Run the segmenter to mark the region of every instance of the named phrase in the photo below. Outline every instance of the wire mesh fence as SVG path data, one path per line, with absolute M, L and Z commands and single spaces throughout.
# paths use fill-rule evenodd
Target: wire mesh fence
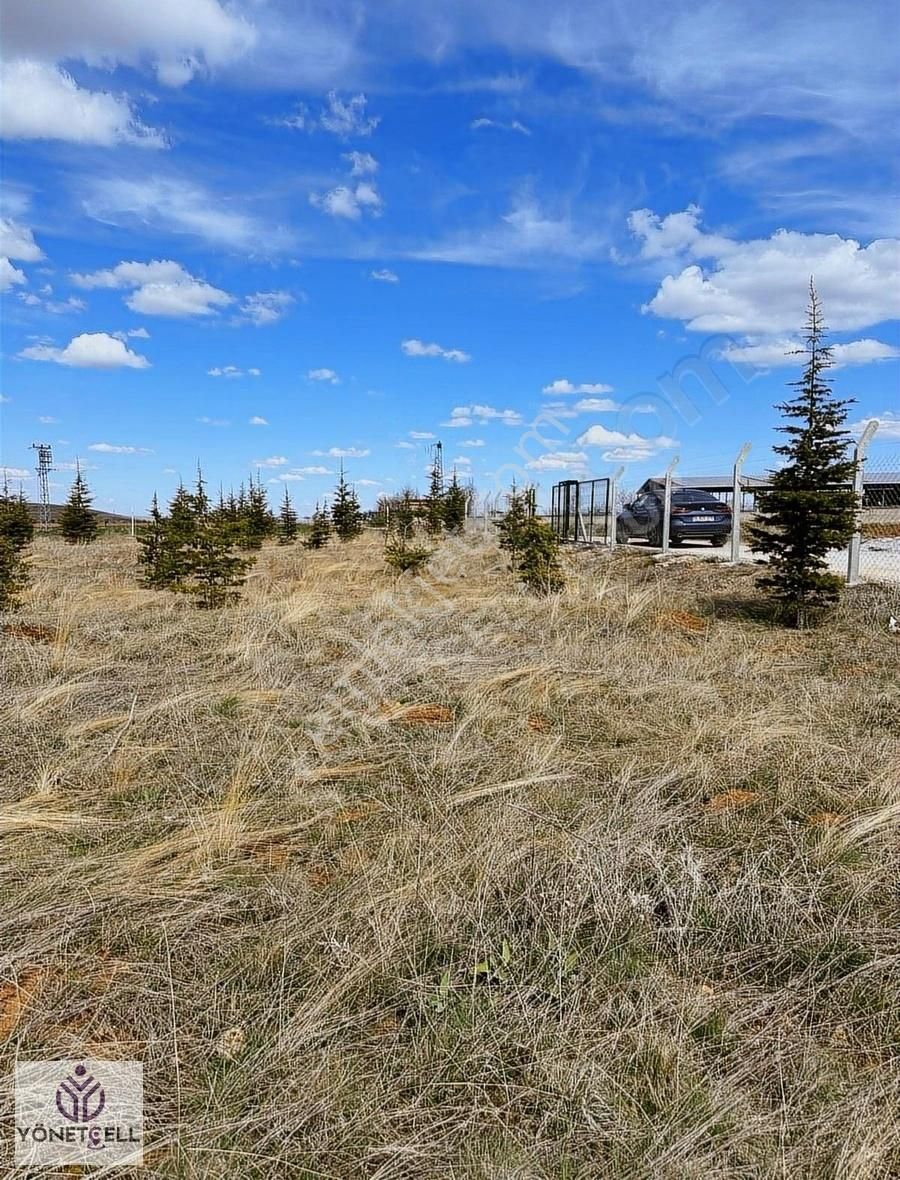
M 551 493 L 550 524 L 560 541 L 567 542 L 580 542 L 590 544 L 608 544 L 613 533 L 611 482 L 608 477 L 584 481 L 563 481 L 553 486 Z
M 888 582 L 900 582 L 900 449 L 879 449 L 870 452 L 862 461 L 862 488 L 861 505 L 858 516 L 859 547 L 857 576 L 850 575 L 850 580 Z

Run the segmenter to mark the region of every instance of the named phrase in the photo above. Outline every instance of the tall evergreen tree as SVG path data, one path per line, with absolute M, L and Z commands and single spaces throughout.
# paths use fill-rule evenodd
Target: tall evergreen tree
M 510 563 L 513 570 L 517 570 L 520 554 L 524 545 L 525 527 L 529 517 L 525 498 L 513 484 L 508 500 L 507 511 L 496 526 L 500 535 L 499 546 L 510 554 Z
M 66 542 L 73 544 L 86 544 L 95 541 L 99 531 L 99 525 L 95 514 L 90 507 L 93 498 L 78 464 L 76 464 L 76 477 L 73 483 L 66 503 L 61 512 L 59 522 L 61 534 Z
M 310 529 L 304 542 L 306 549 L 317 550 L 326 546 L 331 538 L 332 530 L 329 514 L 329 508 L 326 500 L 321 509 L 318 503 L 312 516 Z
M 437 456 L 431 467 L 429 489 L 425 505 L 425 528 L 430 535 L 437 536 L 442 532 L 444 525 L 445 496 L 441 468 Z
M 360 535 L 363 529 L 360 505 L 354 488 L 347 483 L 344 472 L 341 465 L 339 482 L 335 491 L 334 500 L 331 511 L 331 518 L 334 531 L 342 543 L 348 541 Z
M 852 487 L 855 468 L 847 453 L 851 435 L 846 431 L 847 409 L 852 401 L 835 399 L 826 372 L 833 364 L 831 347 L 824 343 L 826 331 L 815 287 L 811 279 L 805 336 L 804 369 L 800 379 L 789 384 L 797 391 L 791 400 L 776 406 L 789 421 L 778 428 L 790 441 L 773 449 L 787 460 L 772 476 L 770 489 L 759 495 L 758 517 L 751 531 L 751 548 L 769 558 L 769 573 L 759 581 L 787 608 L 794 626 L 805 627 L 812 613 L 834 603 L 839 595 L 841 579 L 827 570 L 826 554 L 847 545 L 855 527 L 856 502 Z
M 298 516 L 291 502 L 287 486 L 285 486 L 284 493 L 279 515 L 278 528 L 278 541 L 281 546 L 291 544 L 296 540 L 298 532 Z
M 148 522 L 140 527 L 137 533 L 137 540 L 140 547 L 138 562 L 144 569 L 141 579 L 142 584 L 151 588 L 161 588 L 167 584 L 164 568 L 164 562 L 166 535 L 165 519 L 160 510 L 157 495 L 154 491 Z
M 276 520 L 269 506 L 266 489 L 258 475 L 256 481 L 251 478 L 242 516 L 242 538 L 241 547 L 247 549 L 259 549 L 265 540 L 273 535 L 277 528 Z
M 443 519 L 447 531 L 452 534 L 463 534 L 465 527 L 468 503 L 466 493 L 459 483 L 455 469 L 444 498 L 443 511 Z

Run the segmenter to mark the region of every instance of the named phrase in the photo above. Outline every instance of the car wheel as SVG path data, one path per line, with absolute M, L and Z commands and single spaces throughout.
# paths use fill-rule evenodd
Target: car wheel
M 662 531 L 661 526 L 657 525 L 650 528 L 647 535 L 647 541 L 650 546 L 660 548 L 662 547 Z
M 680 536 L 671 536 L 670 539 L 670 544 L 674 547 L 680 546 L 684 544 L 684 538 Z
M 618 523 L 615 530 L 615 539 L 617 544 L 624 545 L 628 543 L 628 535 L 624 528 Z
M 720 548 L 724 547 L 728 538 L 725 536 L 711 538 L 710 545 L 715 548 Z

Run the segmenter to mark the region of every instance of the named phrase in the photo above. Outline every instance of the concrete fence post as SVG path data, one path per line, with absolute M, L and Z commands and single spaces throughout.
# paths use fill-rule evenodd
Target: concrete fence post
M 671 508 L 673 477 L 674 471 L 679 461 L 679 456 L 674 456 L 665 473 L 664 496 L 661 544 L 661 552 L 666 555 L 669 551 L 670 543 L 669 538 L 671 522 Z
M 614 549 L 616 544 L 616 509 L 618 488 L 619 482 L 625 470 L 624 465 L 620 465 L 610 478 L 608 485 L 608 517 L 606 522 L 607 534 L 607 542 L 610 549 Z
M 752 447 L 752 443 L 746 442 L 735 460 L 733 471 L 733 482 L 731 554 L 731 562 L 735 564 L 740 563 L 741 525 L 742 491 L 741 477 L 743 464 Z
M 879 421 L 871 420 L 867 424 L 854 449 L 854 492 L 856 499 L 856 527 L 849 544 L 846 583 L 850 587 L 859 583 L 859 572 L 862 534 L 861 530 L 861 520 L 864 486 L 864 465 L 868 447 L 879 426 Z

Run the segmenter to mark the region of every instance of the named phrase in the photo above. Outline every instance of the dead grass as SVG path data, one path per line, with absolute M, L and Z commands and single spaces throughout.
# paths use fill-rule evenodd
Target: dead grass
M 776 628 L 753 590 L 753 571 L 701 562 L 656 566 L 637 553 L 568 556 L 570 590 L 548 603 L 518 593 L 493 546 L 473 537 L 442 546 L 422 579 L 394 579 L 370 539 L 317 554 L 267 547 L 239 603 L 215 613 L 134 586 L 129 539 L 111 536 L 84 553 L 42 539 L 34 552 L 35 585 L 20 616 L 0 634 L 0 1046 L 5 1059 L 84 1053 L 144 1060 L 154 1176 L 567 1180 L 792 1177 L 864 1180 L 900 1175 L 900 982 L 896 884 L 900 870 L 900 690 L 887 614 L 900 614 L 897 590 L 859 587 L 821 630 L 799 636 Z M 0 1106 L 11 1101 L 4 1068 Z

